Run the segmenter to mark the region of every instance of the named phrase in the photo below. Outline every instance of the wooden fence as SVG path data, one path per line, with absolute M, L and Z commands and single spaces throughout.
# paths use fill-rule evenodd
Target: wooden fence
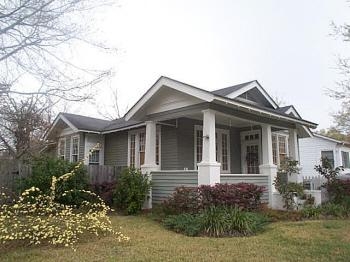
M 310 190 L 320 190 L 322 185 L 326 182 L 326 179 L 320 175 L 316 176 L 303 176 L 303 184 L 305 189 Z
M 16 183 L 21 183 L 21 179 L 28 177 L 31 173 L 31 166 L 23 165 L 19 166 L 16 162 L 12 161 L 0 161 L 0 188 L 6 188 L 12 191 L 16 191 Z M 104 182 L 108 182 L 117 181 L 121 174 L 122 170 L 127 167 L 117 166 L 95 165 L 86 166 L 87 171 L 88 181 L 91 184 L 100 184 Z

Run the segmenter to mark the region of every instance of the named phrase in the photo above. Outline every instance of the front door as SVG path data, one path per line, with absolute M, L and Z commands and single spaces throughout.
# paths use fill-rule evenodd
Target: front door
M 261 156 L 260 151 L 260 132 L 261 131 L 257 130 L 256 131 L 252 131 L 244 132 L 241 133 L 241 139 L 242 153 L 241 157 L 242 167 L 242 172 L 246 174 L 259 174 L 260 156 Z

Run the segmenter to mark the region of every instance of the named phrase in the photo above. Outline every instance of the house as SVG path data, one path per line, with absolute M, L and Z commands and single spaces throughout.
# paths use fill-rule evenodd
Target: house
M 181 185 L 188 182 L 188 185 L 209 184 L 224 182 L 249 182 L 266 185 L 268 189 L 268 202 L 273 206 L 273 196 L 276 192 L 272 182 L 276 174 L 278 164 L 287 156 L 299 161 L 299 148 L 298 139 L 312 137 L 311 128 L 316 128 L 318 124 L 302 119 L 293 106 L 279 107 L 257 80 L 213 91 L 207 91 L 167 77 L 160 77 L 124 116 L 123 118 L 111 121 L 64 113 L 58 115 L 47 135 L 47 139 L 56 142 L 55 151 L 59 157 L 73 161 L 80 160 L 98 142 L 102 146 L 85 160 L 86 164 L 95 165 L 133 166 L 152 175 L 153 186 L 152 197 L 158 201 L 171 191 L 174 185 Z M 157 182 L 164 183 L 157 189 Z
M 344 166 L 344 173 L 350 173 L 350 161 L 349 157 L 350 153 L 350 143 L 341 141 L 325 136 L 315 133 L 313 137 L 306 138 L 300 140 L 299 144 L 300 150 L 300 163 L 302 167 L 302 175 L 307 177 L 312 176 L 310 177 L 319 175 L 314 169 L 315 165 L 319 165 L 321 162 L 321 158 L 326 157 L 331 163 L 333 167 Z

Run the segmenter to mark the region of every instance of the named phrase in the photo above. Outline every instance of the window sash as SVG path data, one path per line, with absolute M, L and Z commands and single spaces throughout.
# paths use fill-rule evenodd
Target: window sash
M 321 158 L 327 158 L 329 161 L 332 167 L 334 168 L 334 152 L 332 150 L 328 150 L 326 151 L 321 151 Z
M 71 147 L 71 162 L 78 162 L 79 148 L 79 137 L 77 136 L 73 137 L 72 136 L 71 142 L 72 146 Z
M 342 156 L 342 166 L 345 168 L 350 168 L 349 152 L 345 152 L 343 151 L 341 152 Z
M 89 165 L 99 165 L 100 159 L 100 150 L 95 150 L 89 154 Z
M 288 156 L 288 135 L 280 134 L 272 134 L 272 138 L 273 162 L 274 164 L 279 166 L 284 159 Z
M 60 138 L 58 144 L 58 156 L 59 158 L 64 160 L 65 159 L 66 147 L 66 139 L 64 138 Z

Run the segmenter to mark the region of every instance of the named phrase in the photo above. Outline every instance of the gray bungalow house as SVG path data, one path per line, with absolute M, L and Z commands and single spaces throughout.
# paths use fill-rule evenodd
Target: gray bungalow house
M 57 156 L 72 161 L 82 160 L 89 150 L 98 143 L 102 146 L 85 160 L 86 165 L 132 166 L 152 174 L 153 186 L 152 197 L 154 202 L 159 201 L 172 191 L 175 186 L 184 185 L 213 184 L 223 182 L 250 182 L 267 185 L 268 191 L 266 199 L 273 208 L 275 190 L 272 184 L 279 163 L 288 156 L 299 161 L 299 146 L 298 139 L 313 137 L 310 128 L 316 128 L 318 124 L 302 119 L 293 106 L 279 107 L 257 80 L 213 91 L 208 91 L 165 77 L 160 77 L 122 118 L 110 121 L 60 112 L 46 136 L 52 143 L 52 148 Z

